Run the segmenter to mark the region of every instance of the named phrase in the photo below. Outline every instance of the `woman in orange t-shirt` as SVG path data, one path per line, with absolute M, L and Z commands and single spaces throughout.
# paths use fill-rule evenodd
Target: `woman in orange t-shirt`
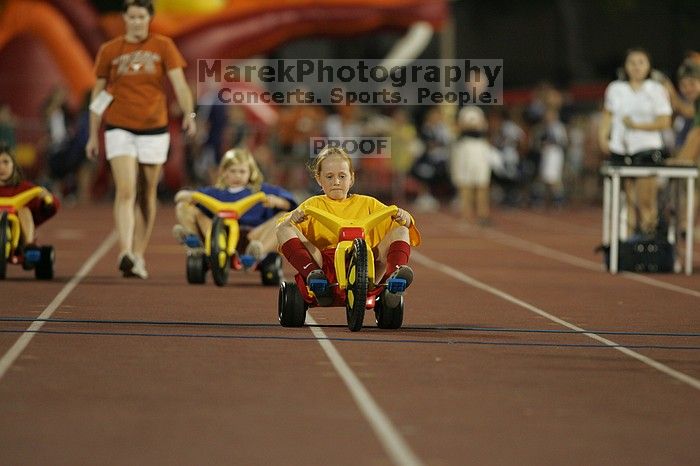
M 120 242 L 119 268 L 125 277 L 137 276 L 144 279 L 149 277 L 145 267 L 144 255 L 154 225 L 157 201 L 157 186 L 162 165 L 166 161 L 169 146 L 168 119 L 163 78 L 167 75 L 184 115 L 182 126 L 187 135 L 192 136 L 196 131 L 193 99 L 183 73 L 186 63 L 170 38 L 148 32 L 154 11 L 151 0 L 125 0 L 123 12 L 127 33 L 102 45 L 96 59 L 95 69 L 97 80 L 92 92 L 90 135 L 85 149 L 89 158 L 94 159 L 98 154 L 98 131 L 102 118 L 106 124 L 105 139 L 106 157 L 110 164 L 115 186 L 114 216 Z

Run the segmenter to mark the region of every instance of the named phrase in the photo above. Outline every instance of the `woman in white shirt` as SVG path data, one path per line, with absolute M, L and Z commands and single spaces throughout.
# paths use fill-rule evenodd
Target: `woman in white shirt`
M 610 155 L 612 162 L 630 160 L 628 156 L 650 150 L 665 150 L 661 132 L 671 126 L 672 110 L 668 93 L 662 84 L 650 78 L 651 72 L 650 58 L 647 52 L 640 48 L 632 48 L 627 51 L 624 62 L 624 78 L 610 83 L 606 89 L 603 114 L 598 134 L 599 144 L 603 153 Z M 655 178 L 642 178 L 633 183 L 625 183 L 625 189 L 631 206 L 635 203 L 638 209 L 639 221 L 637 226 L 633 215 L 629 216 L 633 227 L 643 234 L 650 235 L 655 233 L 657 218 L 657 210 L 656 201 L 657 187 Z

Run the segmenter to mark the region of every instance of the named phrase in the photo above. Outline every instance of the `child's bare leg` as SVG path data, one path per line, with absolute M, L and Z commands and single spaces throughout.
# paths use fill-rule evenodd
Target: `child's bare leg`
M 196 215 L 197 208 L 189 202 L 178 202 L 175 209 L 176 211 L 176 216 L 178 223 L 184 227 L 189 233 L 193 233 L 197 232 Z
M 214 221 L 202 212 L 197 209 L 195 213 L 195 224 L 196 226 L 194 230 L 195 233 L 198 232 L 202 238 L 210 233 Z
M 25 244 L 31 244 L 35 242 L 35 226 L 31 212 L 28 208 L 24 207 L 19 210 L 18 215 L 20 227 Z
M 196 247 L 193 243 L 186 238 L 193 235 L 198 237 L 203 243 L 204 235 L 209 231 L 212 221 L 194 205 L 188 202 L 178 202 L 176 205 L 176 216 L 178 220 L 178 224 L 173 227 L 173 234 L 177 240 L 191 247 Z
M 461 219 L 467 221 L 473 221 L 473 209 L 474 199 L 473 188 L 468 186 L 464 186 L 459 189 L 461 205 Z
M 478 220 L 484 220 L 488 219 L 490 213 L 489 208 L 489 194 L 490 194 L 488 185 L 486 186 L 481 186 L 476 188 L 476 212 Z
M 248 239 L 252 241 L 256 240 L 261 242 L 263 251 L 265 253 L 274 252 L 277 248 L 276 225 L 280 217 L 286 213 L 280 213 L 251 230 L 248 234 Z

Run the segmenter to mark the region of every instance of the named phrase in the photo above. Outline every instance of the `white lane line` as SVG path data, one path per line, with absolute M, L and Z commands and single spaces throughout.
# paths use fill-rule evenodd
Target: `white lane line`
M 700 380 L 669 367 L 662 363 L 636 352 L 613 341 L 586 330 L 551 314 L 539 308 L 498 289 L 486 284 L 463 273 L 445 264 L 436 261 L 416 251 L 411 252 L 412 259 L 424 266 L 443 273 L 469 285 L 499 297 L 563 326 L 576 331 L 590 338 L 613 348 L 631 357 L 700 391 Z
M 374 431 L 382 445 L 394 464 L 398 466 L 422 466 L 422 462 L 411 449 L 393 424 L 358 378 L 314 319 L 307 312 L 306 324 L 311 325 L 310 329 L 345 384 L 354 400 Z
M 589 270 L 600 272 L 605 270 L 602 263 L 595 262 L 568 254 L 545 246 L 507 234 L 492 228 L 484 230 L 488 233 L 483 235 L 484 238 L 518 249 L 561 262 L 565 263 Z M 700 291 L 687 288 L 665 282 L 631 272 L 621 272 L 617 274 L 623 278 L 646 284 L 695 297 L 700 299 Z M 473 228 L 453 227 L 453 229 L 459 233 L 474 232 Z
M 13 363 L 21 354 L 33 338 L 45 323 L 44 319 L 49 319 L 53 313 L 62 303 L 79 283 L 82 279 L 86 277 L 95 265 L 109 250 L 116 243 L 118 235 L 115 231 L 103 241 L 96 251 L 89 257 L 77 273 L 61 290 L 39 316 L 19 338 L 14 344 L 0 359 L 0 381 Z
M 494 229 L 489 229 L 487 237 L 514 248 L 533 253 L 544 257 L 573 265 L 582 268 L 594 271 L 603 271 L 603 265 L 600 263 L 581 258 L 532 242 L 504 233 Z

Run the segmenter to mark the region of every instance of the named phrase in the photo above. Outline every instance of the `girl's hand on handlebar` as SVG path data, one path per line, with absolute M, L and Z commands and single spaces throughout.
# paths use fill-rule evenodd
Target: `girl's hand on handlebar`
M 177 192 L 174 198 L 175 203 L 176 202 L 191 202 L 192 200 L 192 191 L 186 190 L 182 190 L 178 192 Z
M 263 204 L 265 207 L 278 209 L 281 210 L 288 210 L 290 206 L 289 201 L 276 195 L 268 194 Z
M 402 209 L 399 208 L 396 213 L 392 218 L 399 224 L 403 226 L 408 227 L 411 225 L 411 218 L 410 214 L 406 211 Z
M 48 191 L 45 187 L 41 187 L 42 191 L 41 190 L 40 197 L 41 199 L 44 204 L 52 204 L 53 202 L 53 196 L 50 191 Z
M 294 210 L 291 213 L 289 217 L 289 221 L 294 224 L 299 223 L 305 220 L 307 217 L 306 213 L 302 210 L 298 208 Z

